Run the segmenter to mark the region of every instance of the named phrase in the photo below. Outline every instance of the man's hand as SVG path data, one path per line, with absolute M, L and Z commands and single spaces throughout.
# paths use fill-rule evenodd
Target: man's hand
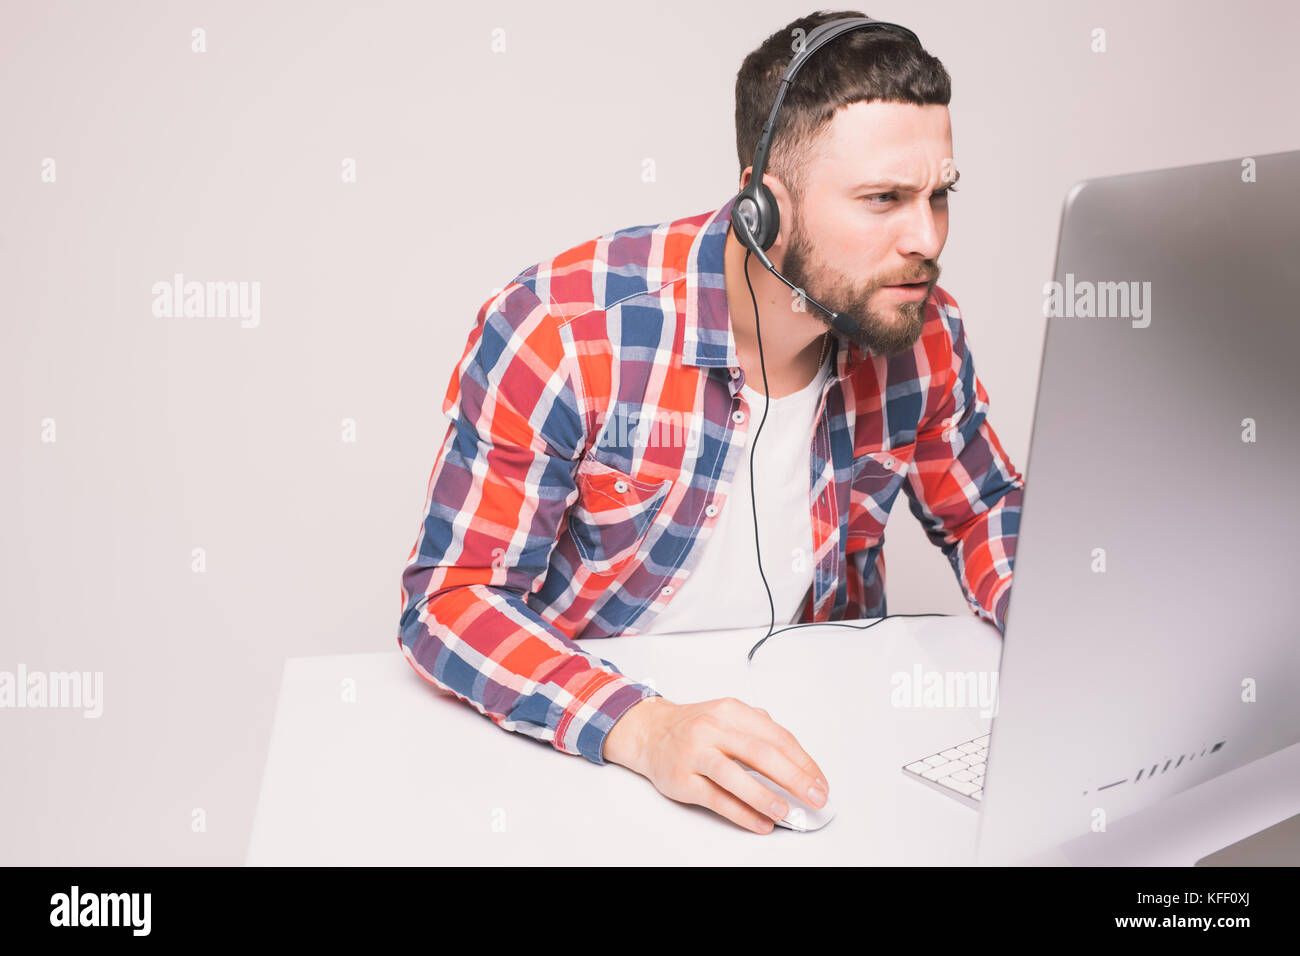
M 775 821 L 786 817 L 792 808 L 735 762 L 736 758 L 818 809 L 825 805 L 828 788 L 823 772 L 790 732 L 772 720 L 767 712 L 730 697 L 682 706 L 658 696 L 646 698 L 628 710 L 615 724 L 605 739 L 604 758 L 646 776 L 662 794 L 676 801 L 704 806 L 737 824 L 758 833 L 771 833 Z

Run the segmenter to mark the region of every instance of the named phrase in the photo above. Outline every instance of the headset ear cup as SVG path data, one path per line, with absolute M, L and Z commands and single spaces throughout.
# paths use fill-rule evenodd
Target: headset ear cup
M 756 243 L 752 241 L 756 233 L 759 217 L 757 213 L 757 205 L 749 190 L 745 189 L 738 196 L 734 202 L 731 210 L 732 230 L 743 246 L 757 250 Z M 742 224 L 748 228 L 742 229 Z
M 757 187 L 755 198 L 759 213 L 758 225 L 755 234 L 756 240 L 764 251 L 771 248 L 779 232 L 780 220 L 779 208 L 771 189 L 761 182 Z

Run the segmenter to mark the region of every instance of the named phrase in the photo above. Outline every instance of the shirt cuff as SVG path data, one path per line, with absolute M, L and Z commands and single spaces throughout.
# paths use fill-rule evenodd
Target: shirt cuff
M 661 696 L 650 686 L 621 675 L 614 675 L 611 679 L 600 682 L 594 693 L 574 705 L 577 710 L 571 710 L 556 735 L 556 747 L 569 753 L 577 753 L 598 765 L 607 764 L 603 754 L 605 740 L 615 724 L 632 706 L 651 696 Z
M 1005 635 L 1006 616 L 1010 595 L 1012 590 L 1008 587 L 997 600 L 995 604 L 994 613 L 995 621 L 1000 632 Z

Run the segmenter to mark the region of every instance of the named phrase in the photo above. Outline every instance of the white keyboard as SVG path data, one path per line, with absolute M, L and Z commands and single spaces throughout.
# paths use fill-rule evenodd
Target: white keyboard
M 902 768 L 904 773 L 923 783 L 972 807 L 978 808 L 981 804 L 988 746 L 990 735 L 986 734 L 910 763 Z

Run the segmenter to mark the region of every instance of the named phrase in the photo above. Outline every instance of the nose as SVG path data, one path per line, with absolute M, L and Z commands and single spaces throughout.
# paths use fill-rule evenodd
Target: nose
M 945 241 L 946 219 L 941 222 L 932 205 L 929 198 L 917 193 L 907 215 L 906 226 L 900 238 L 900 253 L 907 258 L 937 259 Z

